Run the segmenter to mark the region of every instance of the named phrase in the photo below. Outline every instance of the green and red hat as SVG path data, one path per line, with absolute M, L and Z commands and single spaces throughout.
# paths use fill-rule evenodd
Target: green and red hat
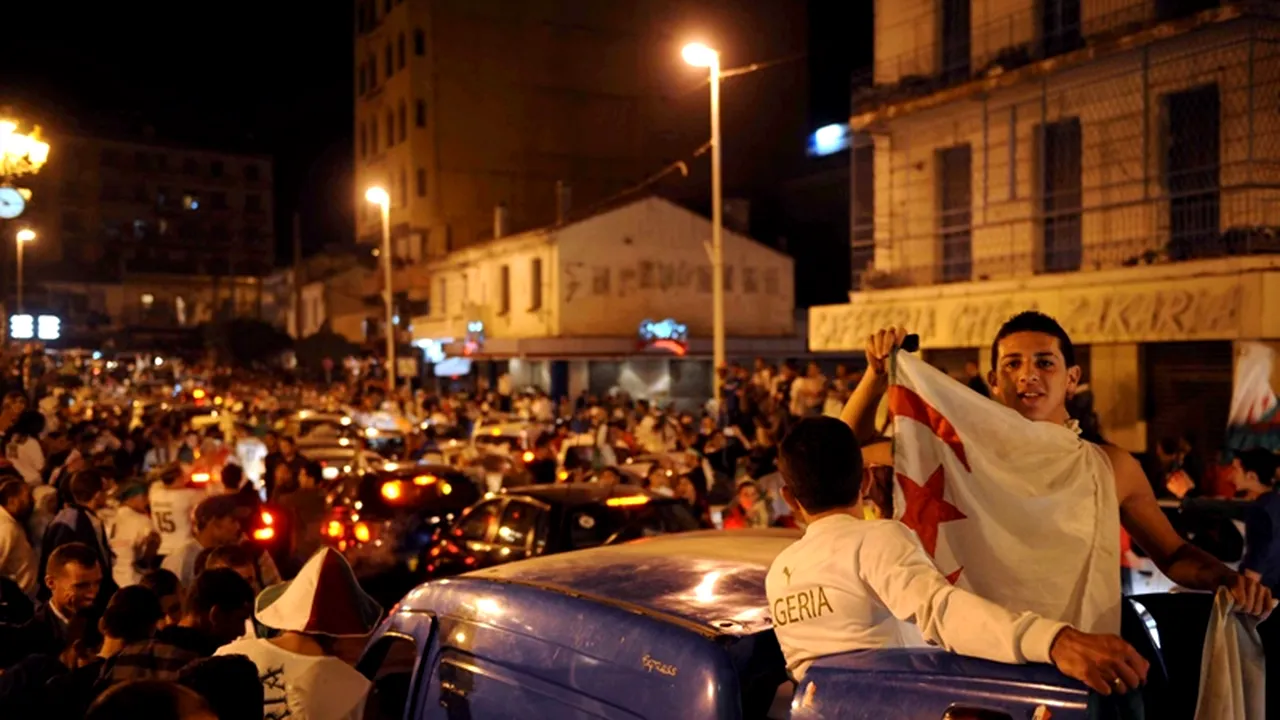
M 343 555 L 328 547 L 315 552 L 294 579 L 268 587 L 259 594 L 255 606 L 255 617 L 262 625 L 277 630 L 340 637 L 366 636 L 375 629 L 382 616 L 382 607 L 361 588 L 352 569 Z

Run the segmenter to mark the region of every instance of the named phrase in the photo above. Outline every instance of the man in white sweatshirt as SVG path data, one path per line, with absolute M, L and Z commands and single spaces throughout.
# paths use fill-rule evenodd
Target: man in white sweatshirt
M 768 573 L 766 587 L 776 633 L 791 672 L 798 680 L 819 657 L 861 649 L 903 647 L 913 644 L 907 622 L 914 623 L 926 641 L 954 652 L 1006 663 L 1048 662 L 1104 695 L 1131 691 L 1145 682 L 1149 664 L 1129 645 L 1116 636 L 1087 634 L 1029 612 L 1015 613 L 951 584 L 936 568 L 912 532 L 896 520 L 864 520 L 860 500 L 861 456 L 851 428 L 836 418 L 818 417 L 800 421 L 780 446 L 779 465 L 784 482 L 782 497 L 806 529 L 804 536 L 777 556 Z

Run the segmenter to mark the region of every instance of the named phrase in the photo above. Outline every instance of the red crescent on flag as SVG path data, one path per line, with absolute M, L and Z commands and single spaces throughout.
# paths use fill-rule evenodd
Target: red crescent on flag
M 963 443 L 952 423 L 914 391 L 901 385 L 892 385 L 889 389 L 889 411 L 895 415 L 909 418 L 929 427 L 934 434 L 951 448 L 966 471 L 972 472 Z

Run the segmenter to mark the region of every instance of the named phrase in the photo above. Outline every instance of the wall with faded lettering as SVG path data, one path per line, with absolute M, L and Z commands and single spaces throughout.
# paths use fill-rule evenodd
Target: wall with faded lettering
M 920 334 L 922 348 L 985 347 L 1002 323 L 1017 312 L 1034 308 L 1057 318 L 1078 344 L 1127 343 L 1280 338 L 1280 258 L 1261 257 L 1203 261 L 1059 276 L 1040 276 L 1018 283 L 989 283 L 964 287 L 942 286 L 858 293 L 850 304 L 811 308 L 809 346 L 816 351 L 861 350 L 867 336 L 879 328 L 898 325 Z
M 562 336 L 633 336 L 642 320 L 672 318 L 687 325 L 691 336 L 710 336 L 712 331 L 712 273 L 708 252 L 711 224 L 707 219 L 662 199 L 649 198 L 564 228 L 557 233 L 558 274 L 558 334 Z M 724 235 L 726 332 L 730 336 L 786 336 L 794 332 L 793 264 L 791 258 L 746 237 L 725 230 Z

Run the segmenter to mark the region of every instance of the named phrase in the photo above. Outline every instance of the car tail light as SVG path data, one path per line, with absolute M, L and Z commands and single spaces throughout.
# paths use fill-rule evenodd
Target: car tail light
M 390 501 L 397 501 L 403 496 L 403 490 L 400 481 L 390 481 L 383 484 L 381 489 L 381 493 L 384 498 Z
M 265 528 L 260 528 L 253 531 L 253 539 L 260 541 L 268 541 L 274 538 L 275 530 L 270 527 L 263 527 Z
M 420 475 L 413 478 L 413 484 L 420 486 L 425 486 L 437 482 L 438 478 L 433 475 Z
M 625 496 L 610 498 L 606 500 L 606 505 L 610 507 L 626 507 L 642 505 L 647 503 L 651 500 L 648 496 L 640 495 L 633 495 L 629 496 Z
M 332 520 L 327 523 L 325 531 L 328 536 L 334 538 L 341 538 L 344 534 L 344 528 L 342 523 L 337 520 Z
M 359 522 L 354 525 L 353 534 L 356 540 L 363 543 L 369 542 L 372 534 L 369 526 L 363 522 Z
M 265 526 L 272 526 L 274 523 L 274 518 L 272 514 L 264 510 L 260 515 L 262 524 Z

